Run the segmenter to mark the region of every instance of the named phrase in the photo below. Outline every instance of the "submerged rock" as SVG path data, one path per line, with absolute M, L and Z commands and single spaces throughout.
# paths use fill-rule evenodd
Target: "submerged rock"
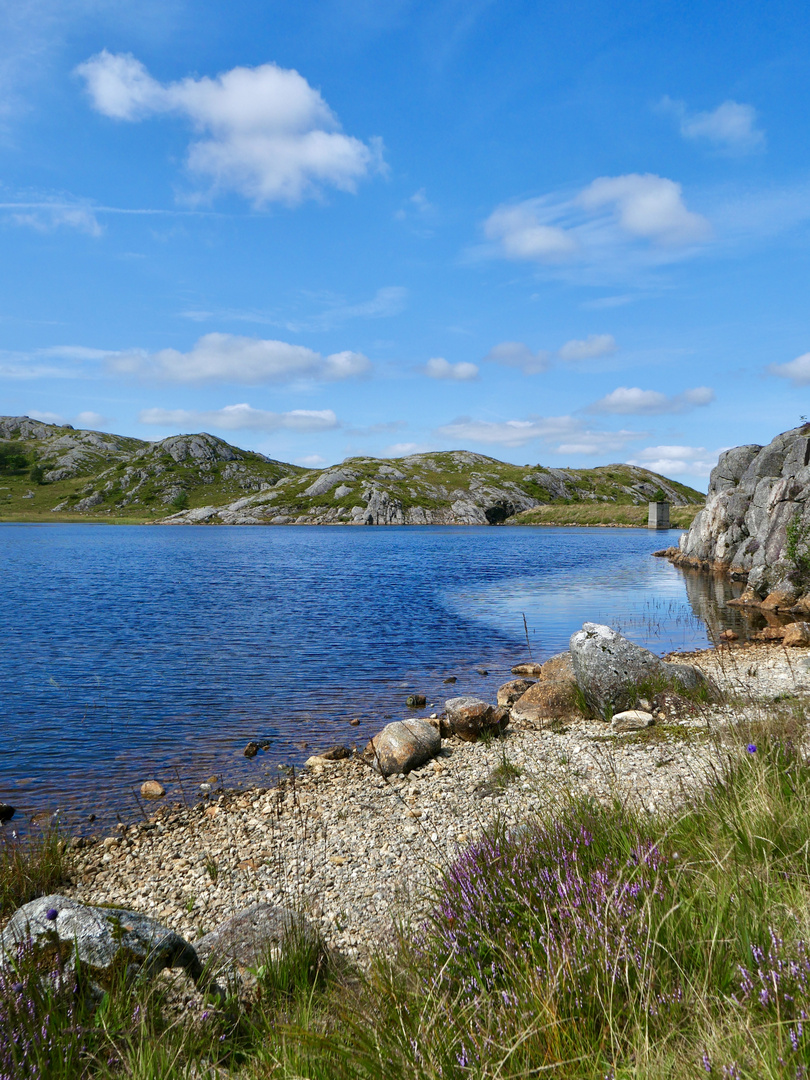
M 141 784 L 140 793 L 143 798 L 153 800 L 161 798 L 165 796 L 166 790 L 160 782 L 153 780 L 148 780 Z

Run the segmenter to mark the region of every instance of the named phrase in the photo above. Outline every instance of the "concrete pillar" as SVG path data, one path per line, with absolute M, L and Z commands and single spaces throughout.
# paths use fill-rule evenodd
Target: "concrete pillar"
M 648 528 L 653 529 L 670 529 L 670 506 L 669 502 L 649 502 L 648 524 Z

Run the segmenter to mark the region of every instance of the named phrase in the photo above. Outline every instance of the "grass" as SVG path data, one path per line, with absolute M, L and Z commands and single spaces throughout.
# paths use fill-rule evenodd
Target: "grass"
M 9 915 L 20 906 L 35 898 L 52 892 L 68 880 L 70 867 L 67 841 L 57 831 L 48 829 L 26 842 L 20 841 L 13 834 L 0 842 L 0 917 Z
M 518 525 L 599 526 L 647 527 L 648 513 L 648 504 L 625 504 L 598 502 L 585 502 L 566 504 L 552 504 L 531 509 L 515 516 L 508 523 Z M 684 506 L 670 506 L 670 520 L 673 528 L 688 528 L 699 510 L 703 509 L 703 504 L 691 504 Z
M 431 911 L 423 925 L 403 929 L 362 975 L 330 962 L 319 940 L 302 936 L 257 968 L 258 990 L 247 1003 L 231 998 L 193 1015 L 176 1011 L 159 984 L 120 987 L 94 1012 L 71 972 L 36 974 L 24 949 L 13 975 L 0 974 L 0 1076 L 161 1078 L 232 1076 L 248 1080 L 461 1080 L 551 1076 L 565 1080 L 683 1080 L 705 1075 L 736 1080 L 806 1078 L 810 1062 L 810 916 L 810 764 L 803 753 L 806 719 L 789 702 L 779 704 L 728 736 L 712 781 L 681 811 L 652 815 L 619 802 L 604 807 L 572 792 L 545 792 L 547 810 L 511 831 L 497 821 L 436 877 Z M 0 867 L 3 880 L 27 883 L 18 896 L 52 888 L 49 874 L 65 853 L 46 835 L 47 849 L 19 850 Z M 504 753 L 492 771 L 492 782 L 512 783 L 521 773 Z

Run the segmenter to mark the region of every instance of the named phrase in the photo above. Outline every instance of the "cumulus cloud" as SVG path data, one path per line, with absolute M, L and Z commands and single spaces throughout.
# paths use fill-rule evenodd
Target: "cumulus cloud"
M 810 352 L 798 356 L 792 361 L 782 364 L 772 364 L 767 368 L 770 374 L 791 380 L 794 386 L 800 387 L 810 384 Z
M 393 458 L 399 458 L 422 453 L 427 453 L 435 450 L 435 446 L 428 443 L 406 442 L 400 442 L 387 447 L 382 453 L 382 457 Z
M 640 466 L 665 475 L 709 476 L 724 448 L 709 453 L 705 448 L 679 445 L 660 445 L 645 448 L 634 457 L 627 460 L 629 464 Z
M 60 426 L 68 422 L 64 416 L 50 411 L 28 410 L 27 415 L 32 419 L 45 423 L 56 424 Z
M 428 377 L 439 380 L 470 381 L 478 378 L 479 370 L 475 364 L 467 362 L 451 363 L 442 357 L 430 358 L 424 368 L 424 372 Z
M 72 417 L 68 417 L 49 411 L 29 410 L 27 415 L 34 419 L 44 422 L 62 425 L 68 423 L 78 428 L 96 430 L 109 423 L 111 419 L 93 411 L 83 411 Z
M 496 363 L 505 366 L 519 368 L 525 374 L 536 374 L 546 371 L 549 365 L 550 353 L 544 350 L 532 351 L 524 342 L 507 341 L 494 346 L 487 355 L 483 358 L 485 362 Z
M 280 341 L 251 338 L 219 333 L 210 333 L 200 338 L 190 351 L 184 353 L 174 349 L 165 349 L 151 354 L 135 351 L 111 355 L 106 364 L 113 372 L 185 383 L 195 383 L 215 381 L 250 384 L 291 382 L 298 379 L 327 381 L 361 377 L 371 370 L 370 361 L 360 352 L 344 351 L 324 356 L 309 348 Z
M 632 174 L 600 178 L 573 195 L 560 193 L 498 206 L 484 223 L 484 233 L 490 244 L 478 254 L 558 266 L 560 273 L 565 265 L 615 262 L 617 251 L 638 249 L 648 262 L 665 262 L 712 238 L 712 229 L 707 219 L 686 206 L 681 185 L 673 180 L 653 174 Z
M 198 134 L 189 147 L 187 163 L 191 171 L 210 182 L 214 191 L 235 191 L 260 206 L 276 200 L 292 205 L 319 194 L 325 186 L 353 192 L 359 179 L 382 167 L 381 143 L 372 139 L 369 144 L 341 132 L 339 121 L 322 96 L 299 72 L 269 63 L 254 68 L 236 67 L 215 77 L 189 78 L 162 84 L 132 54 L 113 54 L 104 49 L 76 68 L 76 73 L 84 80 L 94 109 L 118 121 L 137 122 L 157 115 L 177 115 L 190 123 Z
M 660 109 L 671 113 L 678 119 L 680 134 L 687 139 L 707 141 L 722 149 L 735 152 L 751 152 L 762 148 L 765 143 L 765 134 L 757 125 L 758 114 L 753 106 L 728 99 L 711 111 L 691 113 L 687 110 L 685 103 L 665 96 L 660 103 Z
M 295 459 L 295 463 L 308 468 L 316 468 L 326 464 L 327 459 L 318 454 L 310 454 Z
M 612 334 L 593 334 L 584 339 L 573 339 L 564 344 L 558 352 L 559 358 L 565 361 L 580 361 L 599 358 L 617 352 L 618 346 Z
M 175 429 L 196 429 L 213 428 L 223 430 L 256 430 L 270 432 L 281 430 L 289 430 L 309 433 L 331 430 L 341 426 L 333 410 L 293 410 L 282 414 L 253 408 L 249 404 L 241 403 L 210 411 L 176 410 L 154 408 L 141 411 L 138 418 L 142 424 L 169 427 Z
M 593 413 L 628 415 L 656 415 L 688 412 L 697 407 L 709 405 L 715 400 L 714 391 L 708 387 L 700 387 L 689 389 L 680 394 L 670 395 L 651 390 L 646 390 L 636 387 L 619 387 L 588 407 L 586 411 Z
M 463 417 L 437 429 L 437 435 L 458 445 L 465 445 L 470 442 L 516 448 L 536 440 L 552 445 L 557 452 L 575 454 L 596 454 L 623 449 L 629 440 L 643 437 L 643 433 L 625 431 L 613 432 L 591 430 L 578 418 L 567 415 L 555 417 L 532 417 L 502 421 L 486 421 Z

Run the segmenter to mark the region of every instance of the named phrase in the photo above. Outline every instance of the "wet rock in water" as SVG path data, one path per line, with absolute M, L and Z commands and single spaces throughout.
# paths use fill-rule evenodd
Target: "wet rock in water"
M 503 706 L 509 706 L 517 700 L 534 684 L 532 680 L 524 679 L 516 679 L 508 682 L 499 687 L 497 694 L 497 704 Z
M 750 636 L 751 640 L 769 642 L 778 641 L 782 641 L 785 636 L 786 628 L 782 626 L 768 626 Z
M 540 729 L 550 726 L 557 721 L 571 718 L 577 713 L 575 694 L 576 682 L 571 678 L 543 679 L 531 685 L 525 693 L 515 701 L 511 708 L 511 717 L 513 721 L 527 724 L 533 728 Z
M 654 724 L 654 719 L 651 713 L 640 709 L 634 710 L 628 710 L 615 714 L 612 719 L 612 726 L 615 731 L 621 732 L 641 730 Z
M 335 744 L 323 750 L 317 752 L 315 756 L 323 760 L 341 760 L 351 757 L 352 753 L 351 748 L 341 744 Z
M 787 626 L 782 641 L 783 645 L 787 647 L 798 647 L 810 645 L 810 623 L 804 622 L 797 622 Z
M 720 640 L 727 641 L 734 641 L 738 640 L 739 636 L 736 632 L 730 629 L 725 629 L 718 635 Z
M 449 676 L 443 680 L 443 684 L 455 684 L 457 681 L 457 677 L 453 676 Z
M 675 664 L 663 661 L 647 650 L 632 643 L 610 627 L 589 622 L 572 635 L 570 648 L 576 680 L 589 706 L 603 717 L 632 708 L 638 699 L 640 688 L 654 692 L 673 688 L 681 694 L 703 690 L 710 696 L 715 690 L 702 673 L 690 665 Z
M 244 756 L 250 759 L 254 758 L 257 755 L 260 748 L 258 743 L 254 741 L 250 741 L 246 746 L 244 750 Z
M 213 930 L 195 942 L 194 948 L 199 960 L 205 967 L 207 975 L 220 983 L 248 985 L 256 982 L 256 970 L 269 961 L 277 960 L 286 946 L 303 941 L 313 946 L 317 945 L 317 935 L 307 919 L 289 908 L 262 902 L 257 902 L 227 919 Z
M 392 722 L 369 741 L 362 755 L 364 760 L 371 765 L 384 776 L 408 772 L 436 756 L 441 749 L 441 738 L 439 732 L 428 721 L 419 719 Z
M 200 978 L 202 967 L 194 948 L 183 938 L 150 917 L 124 909 L 88 906 L 68 897 L 53 894 L 33 901 L 18 909 L 0 935 L 0 966 L 7 967 L 14 962 L 18 945 L 30 940 L 48 963 L 57 952 L 71 970 L 78 959 L 94 993 L 98 995 L 123 975 L 129 980 L 137 973 L 150 977 L 165 968 L 182 967 L 195 982 Z
M 534 662 L 528 662 L 514 666 L 511 670 L 512 675 L 523 676 L 537 677 L 542 674 L 542 665 Z
M 349 722 L 350 726 L 351 726 L 355 727 L 360 725 L 360 720 L 357 718 L 352 718 Z
M 453 734 L 465 741 L 474 742 L 486 731 L 497 734 L 506 727 L 509 717 L 509 710 L 503 707 L 494 707 L 483 700 L 467 696 L 463 696 L 447 700 L 445 706 L 448 727 Z
M 9 804 L 0 803 L 0 823 L 5 823 L 12 819 L 17 809 Z
M 483 668 L 478 668 L 480 669 L 476 669 L 477 673 L 483 677 L 484 677 L 488 676 L 489 672 L 488 670 Z
M 406 705 L 410 708 L 423 708 L 426 704 L 426 696 L 419 694 L 411 694 L 406 701 Z
M 162 784 L 155 780 L 148 780 L 141 784 L 140 792 L 142 797 L 146 799 L 159 799 L 165 796 L 166 790 Z

